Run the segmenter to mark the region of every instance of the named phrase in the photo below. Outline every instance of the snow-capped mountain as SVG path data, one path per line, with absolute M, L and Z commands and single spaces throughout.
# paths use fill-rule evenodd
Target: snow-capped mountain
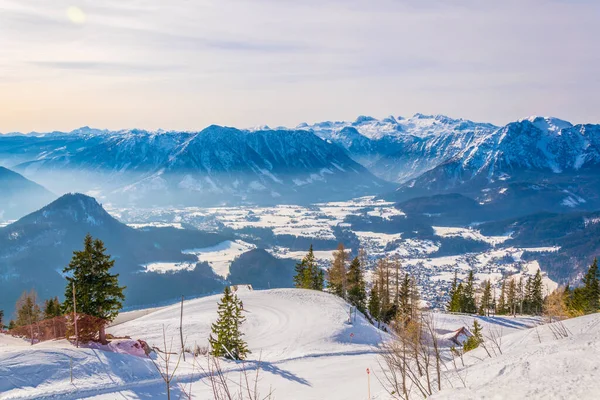
M 84 128 L 68 133 L 56 133 L 26 137 L 12 137 L 9 144 L 2 144 L 4 138 L 0 138 L 0 157 L 22 160 L 15 168 L 27 175 L 47 183 L 57 191 L 97 191 L 111 199 L 144 204 L 217 204 L 243 202 L 260 203 L 322 201 L 379 193 L 392 187 L 347 156 L 343 149 L 304 130 L 267 130 L 247 131 L 217 126 L 211 126 L 200 132 L 151 132 L 138 130 L 110 132 Z M 40 146 L 39 152 L 32 151 L 37 142 Z
M 15 172 L 0 166 L 0 221 L 15 219 L 39 208 L 49 201 L 54 198 L 54 195 L 43 187 Z
M 568 122 L 554 118 L 538 117 L 529 117 L 509 124 L 488 135 L 478 138 L 454 157 L 404 184 L 400 188 L 395 195 L 399 198 L 403 198 L 440 193 L 457 192 L 469 194 L 483 202 L 491 202 L 524 190 L 545 193 L 544 197 L 556 197 L 560 206 L 571 208 L 581 206 L 594 207 L 600 199 L 598 175 L 600 171 L 600 125 L 573 125 Z
M 441 115 L 430 115 L 417 114 L 407 119 L 391 116 L 381 120 L 366 116 L 360 116 L 353 122 L 322 122 L 311 125 L 301 124 L 296 128 L 312 130 L 321 137 L 343 146 L 353 158 L 369 168 L 374 174 L 386 180 L 400 183 L 417 176 L 424 172 L 453 157 L 476 140 L 492 133 L 498 127 L 487 123 L 478 123 L 462 119 L 454 119 Z

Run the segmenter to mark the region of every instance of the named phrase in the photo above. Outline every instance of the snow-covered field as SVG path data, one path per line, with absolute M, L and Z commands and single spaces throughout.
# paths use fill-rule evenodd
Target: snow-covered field
M 377 360 L 381 342 L 390 338 L 358 315 L 352 324 L 348 323 L 348 305 L 339 298 L 325 293 L 296 289 L 239 292 L 248 318 L 243 328 L 251 353 L 244 366 L 253 373 L 260 359 L 259 391 L 264 394 L 273 389 L 275 399 L 367 399 L 367 367 L 371 370 L 371 399 L 390 399 L 376 377 L 382 374 Z M 600 362 L 600 314 L 564 321 L 568 338 L 556 338 L 551 329 L 538 318 L 526 317 L 515 318 L 507 317 L 486 318 L 458 315 L 434 314 L 438 334 L 444 335 L 463 326 L 470 327 L 476 317 L 482 325 L 484 334 L 493 330 L 502 336 L 502 353 L 490 358 L 480 348 L 465 356 L 465 366 L 447 376 L 449 383 L 434 398 L 445 399 L 571 398 L 594 399 L 599 387 L 597 373 Z M 156 367 L 130 339 L 117 340 L 106 347 L 96 345 L 78 349 L 65 340 L 46 342 L 31 346 L 25 341 L 0 334 L 0 399 L 165 399 L 166 393 Z M 166 333 L 167 347 L 179 353 L 179 304 L 157 309 L 124 313 L 120 317 L 122 322 L 108 329 L 111 334 L 145 340 L 152 346 L 164 348 L 163 328 Z M 216 305 L 219 295 L 184 302 L 183 330 L 186 346 L 206 345 L 211 325 L 216 317 Z M 182 386 L 197 399 L 212 399 L 206 376 L 199 369 L 207 364 L 203 355 L 194 360 L 189 353 L 177 373 L 177 382 L 172 398 L 180 398 Z M 223 361 L 223 367 L 232 381 L 238 381 L 241 364 Z M 74 378 L 71 383 L 71 364 Z
M 270 207 L 253 207 L 249 206 L 204 208 L 108 209 L 112 214 L 138 229 L 150 226 L 172 226 L 180 228 L 185 224 L 211 231 L 218 231 L 224 228 L 237 230 L 247 228 L 270 229 L 274 235 L 289 235 L 316 240 L 321 239 L 331 240 L 331 248 L 315 251 L 315 255 L 322 268 L 327 266 L 337 245 L 334 229 L 340 227 L 350 231 L 350 225 L 343 222 L 348 215 L 378 216 L 384 219 L 405 214 L 391 203 L 367 197 L 340 202 L 320 203 L 309 206 L 281 205 Z M 517 277 L 534 275 L 538 268 L 544 268 L 535 261 L 523 261 L 522 256 L 525 251 L 532 253 L 557 251 L 552 247 L 523 249 L 507 246 L 506 242 L 511 236 L 485 236 L 475 228 L 433 226 L 434 234 L 440 238 L 458 237 L 487 243 L 493 247 L 484 252 L 435 257 L 434 253 L 440 250 L 440 241 L 403 237 L 404 233 L 384 233 L 365 230 L 352 232 L 366 251 L 371 262 L 367 269 L 373 269 L 379 257 L 398 257 L 404 269 L 418 278 L 423 298 L 433 306 L 441 306 L 440 292 L 447 291 L 456 271 L 460 279 L 465 279 L 469 270 L 473 270 L 478 283 L 489 278 L 498 289 L 506 276 L 513 275 Z M 196 255 L 199 261 L 207 261 L 219 276 L 227 277 L 231 263 L 236 257 L 253 248 L 251 234 L 242 233 L 238 240 L 227 241 L 211 248 L 189 249 L 183 252 Z M 194 268 L 194 263 L 178 263 L 160 261 L 141 266 L 148 271 L 164 272 Z M 306 250 L 267 245 L 267 250 L 276 257 L 300 260 L 306 254 Z M 551 292 L 558 285 L 544 275 L 544 289 Z M 366 277 L 373 276 L 369 270 Z

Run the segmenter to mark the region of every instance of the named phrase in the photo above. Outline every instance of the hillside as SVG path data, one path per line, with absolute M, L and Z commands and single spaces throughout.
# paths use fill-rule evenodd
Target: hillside
M 466 367 L 460 369 L 458 373 L 466 379 L 466 387 L 455 377 L 453 381 L 455 388 L 443 390 L 431 399 L 488 399 L 501 398 L 570 399 L 592 399 L 597 398 L 598 383 L 597 378 L 598 360 L 600 356 L 600 314 L 594 314 L 536 328 L 513 333 L 502 338 L 502 354 L 489 359 L 483 349 L 476 349 L 465 356 Z M 558 331 L 565 333 L 566 337 L 556 336 Z
M 45 188 L 27 179 L 21 175 L 4 167 L 0 166 L 0 221 L 11 220 L 16 219 L 43 206 L 43 205 L 52 200 L 55 196 Z
M 73 251 L 82 248 L 84 236 L 88 233 L 104 241 L 108 252 L 116 260 L 115 271 L 121 274 L 120 281 L 128 287 L 126 305 L 146 304 L 168 300 L 182 294 L 197 295 L 222 290 L 222 281 L 207 264 L 198 262 L 198 258 L 192 254 L 183 254 L 182 250 L 212 246 L 227 240 L 225 236 L 197 231 L 171 228 L 152 228 L 136 230 L 121 223 L 108 214 L 95 199 L 81 194 L 67 194 L 41 209 L 7 226 L 0 229 L 0 291 L 3 295 L 0 301 L 0 309 L 5 309 L 10 316 L 16 300 L 22 291 L 35 288 L 41 299 L 63 294 L 65 281 L 61 274 L 64 267 L 69 263 Z M 179 273 L 166 273 L 144 272 L 144 264 L 161 261 L 188 263 L 189 268 Z
M 326 293 L 296 289 L 278 289 L 261 291 L 238 291 L 244 306 L 246 321 L 241 327 L 252 353 L 244 365 L 253 374 L 260 363 L 259 391 L 264 395 L 272 388 L 276 398 L 347 400 L 367 397 L 366 367 L 371 371 L 371 395 L 378 399 L 387 399 L 377 378 L 381 373 L 377 355 L 381 342 L 390 337 L 371 325 L 358 313 L 352 324 L 348 323 L 348 304 L 337 297 Z M 166 397 L 163 383 L 151 361 L 133 354 L 141 355 L 129 339 L 116 340 L 108 347 L 75 348 L 65 341 L 47 342 L 30 346 L 26 342 L 0 334 L 0 378 L 11 375 L 11 379 L 0 379 L 0 391 L 13 400 L 63 398 L 68 399 L 161 398 Z M 161 308 L 123 313 L 108 331 L 113 335 L 145 340 L 152 346 L 164 348 L 163 327 L 168 347 L 173 339 L 173 351 L 179 351 L 179 326 L 180 304 Z M 187 345 L 206 346 L 211 324 L 216 317 L 216 304 L 220 296 L 211 296 L 184 302 L 183 334 Z M 189 353 L 177 373 L 178 380 L 199 399 L 211 398 L 209 382 L 199 368 L 206 368 L 206 359 L 201 355 L 194 364 Z M 485 329 L 500 329 L 503 334 L 517 333 L 534 325 L 536 320 L 529 318 L 498 318 L 480 319 Z M 473 317 L 435 314 L 440 335 L 472 323 Z M 232 381 L 237 381 L 241 364 L 222 360 L 222 366 Z M 73 361 L 74 386 L 70 384 L 69 365 L 71 357 Z M 176 398 L 183 393 L 176 386 L 172 393 Z
M 314 201 L 338 200 L 390 190 L 393 186 L 371 174 L 367 169 L 353 160 L 338 146 L 303 130 L 273 130 L 248 131 L 213 125 L 199 132 L 152 132 L 140 130 L 104 131 L 84 128 L 68 133 L 59 132 L 38 136 L 0 138 L 0 160 L 21 161 L 15 168 L 25 174 L 55 187 L 57 191 L 95 191 L 114 202 L 143 205 L 212 205 L 249 203 L 272 204 L 284 202 L 304 203 Z

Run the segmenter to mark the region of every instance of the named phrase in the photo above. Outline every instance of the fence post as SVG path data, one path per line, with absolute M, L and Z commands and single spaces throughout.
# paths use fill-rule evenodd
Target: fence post
M 181 299 L 181 303 L 180 322 L 180 331 L 181 347 L 183 355 L 183 360 L 186 361 L 185 358 L 185 351 L 182 326 L 183 311 L 183 307 L 184 297 L 182 294 Z
M 72 285 L 73 298 L 74 316 L 74 325 L 76 340 L 76 346 L 78 349 L 79 345 L 79 341 L 78 330 L 77 321 L 76 302 L 76 293 L 75 284 L 73 280 Z

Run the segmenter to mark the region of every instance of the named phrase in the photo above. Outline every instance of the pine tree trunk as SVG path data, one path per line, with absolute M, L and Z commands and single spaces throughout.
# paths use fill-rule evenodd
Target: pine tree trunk
M 99 339 L 101 344 L 107 344 L 105 329 L 105 324 L 103 323 L 100 327 L 99 335 Z

